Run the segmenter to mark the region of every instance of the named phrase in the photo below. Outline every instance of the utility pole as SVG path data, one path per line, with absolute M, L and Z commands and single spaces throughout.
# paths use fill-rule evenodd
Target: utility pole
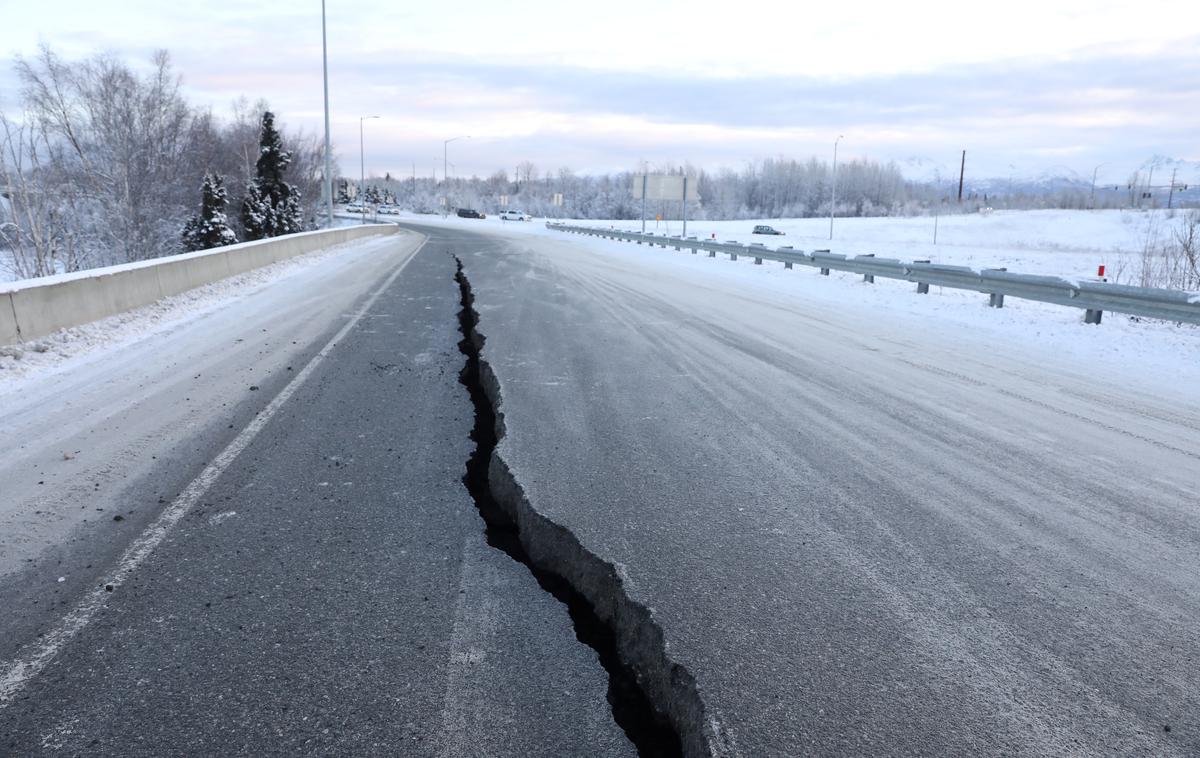
M 1175 181 L 1177 172 L 1177 168 L 1174 168 L 1172 174 L 1168 196 L 1168 210 L 1172 209 L 1173 195 L 1175 188 Z
M 965 148 L 962 152 L 962 156 L 960 168 L 960 179 L 958 189 L 958 203 L 961 204 L 962 200 L 964 178 L 965 172 Z

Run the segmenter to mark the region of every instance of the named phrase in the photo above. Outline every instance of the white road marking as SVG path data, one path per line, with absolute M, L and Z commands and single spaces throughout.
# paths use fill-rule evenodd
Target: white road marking
M 390 275 L 351 318 L 261 412 L 207 465 L 126 550 L 118 561 L 110 578 L 87 595 L 52 628 L 35 642 L 24 647 L 13 660 L 2 663 L 0 677 L 0 710 L 8 705 L 19 692 L 51 662 L 61 649 L 105 607 L 112 592 L 127 580 L 248 445 L 356 324 L 422 249 L 427 241 L 427 236 Z

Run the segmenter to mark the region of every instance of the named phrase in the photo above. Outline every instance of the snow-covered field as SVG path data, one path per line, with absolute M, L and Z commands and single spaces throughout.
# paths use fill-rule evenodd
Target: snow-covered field
M 1109 280 L 1134 271 L 1143 248 L 1166 239 L 1184 221 L 1187 211 L 1143 210 L 1050 210 L 1042 211 L 1001 211 L 933 217 L 835 218 L 831 242 L 829 218 L 744 220 L 740 221 L 688 221 L 688 235 L 747 243 L 758 242 L 774 247 L 789 245 L 801 250 L 825 249 L 848 255 L 873 253 L 877 256 L 983 268 L 1003 268 L 1020 273 L 1061 276 L 1073 279 L 1095 276 L 1099 265 L 1104 265 Z M 634 231 L 642 229 L 639 221 L 577 220 L 563 219 L 564 223 Z M 647 232 L 676 235 L 683 231 L 680 220 L 657 222 L 650 218 L 646 225 Z M 521 222 L 503 222 L 498 219 L 470 220 L 450 217 L 445 223 L 513 227 Z M 753 235 L 752 228 L 763 223 L 785 233 L 781 236 Z M 441 220 L 439 216 L 405 214 L 399 218 L 418 221 Z M 542 227 L 543 218 L 533 223 Z M 938 240 L 934 244 L 935 222 Z
M 1109 277 L 1131 270 L 1146 244 L 1165 239 L 1184 220 L 1185 212 L 1104 210 L 1098 211 L 996 211 L 991 213 L 899 218 L 835 218 L 831 242 L 829 219 L 768 219 L 760 221 L 689 221 L 687 234 L 745 243 L 760 242 L 772 247 L 788 245 L 804 250 L 825 249 L 849 255 L 873 253 L 877 256 L 985 268 L 1006 268 L 1014 272 L 1079 278 L 1096 275 L 1098 265 L 1106 265 Z M 678 221 L 657 223 L 648 221 L 647 232 L 679 234 L 683 225 Z M 640 222 L 607 222 L 586 221 L 579 223 L 640 231 Z M 769 224 L 785 236 L 752 235 L 755 224 Z

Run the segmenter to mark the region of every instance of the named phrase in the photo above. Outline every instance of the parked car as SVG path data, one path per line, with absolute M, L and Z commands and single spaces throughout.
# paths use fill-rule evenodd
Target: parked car
M 462 218 L 483 219 L 487 217 L 485 215 L 472 209 L 460 208 L 457 211 L 457 216 Z
M 352 204 L 346 206 L 345 211 L 349 213 L 362 213 L 364 208 L 360 205 Z
M 753 234 L 776 235 L 783 235 L 786 233 L 779 231 L 768 225 L 756 225 L 753 230 Z
M 500 215 L 501 220 L 532 221 L 532 216 L 519 210 L 505 210 Z
M 378 212 L 383 215 L 400 215 L 400 211 L 398 208 L 391 206 L 385 206 L 379 208 Z

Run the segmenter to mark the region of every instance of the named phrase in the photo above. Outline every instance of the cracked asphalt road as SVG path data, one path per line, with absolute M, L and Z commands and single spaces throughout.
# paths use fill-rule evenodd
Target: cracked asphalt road
M 571 532 L 584 550 L 615 567 L 629 596 L 652 611 L 670 661 L 692 675 L 704 704 L 703 751 L 728 755 L 1194 755 L 1199 752 L 1200 532 L 1195 517 L 1200 411 L 1195 401 L 1125 396 L 1124 388 L 1071 365 L 951 331 L 918 330 L 854 307 L 831 308 L 720 277 L 720 260 L 689 267 L 663 263 L 667 249 L 620 255 L 578 239 L 507 233 L 480 234 L 454 224 L 419 226 L 431 239 L 420 255 L 105 610 L 0 715 L 0 745 L 14 755 L 223 753 L 227 754 L 622 755 L 633 749 L 612 722 L 594 653 L 576 642 L 565 611 L 518 565 L 484 544 L 479 518 L 460 484 L 472 409 L 457 379 L 455 253 L 471 284 L 487 361 L 499 384 L 507 432 L 497 449 L 534 509 Z M 122 534 L 96 529 L 92 538 L 23 572 L 41 592 L 6 591 L 6 655 L 63 610 L 62 594 L 45 606 L 58 559 L 73 567 L 63 595 L 107 555 L 95 534 L 120 545 Z M 214 422 L 121 491 L 151 511 L 149 495 L 203 464 L 222 439 Z M 219 420 L 241 426 L 265 398 L 236 403 Z M 374 260 L 363 281 L 378 282 L 385 269 Z M 269 397 L 285 378 L 261 383 Z
M 1195 517 L 1200 465 L 1200 408 L 1195 400 L 1129 396 L 1126 387 L 1053 356 L 1036 356 L 953 329 L 917 329 L 861 307 L 817 305 L 719 274 L 728 263 L 660 249 L 542 234 L 508 235 L 508 247 L 471 250 L 464 232 L 440 232 L 458 243 L 487 341 L 483 351 L 499 382 L 508 433 L 498 449 L 535 510 L 571 531 L 587 550 L 621 570 L 628 593 L 653 610 L 673 660 L 693 674 L 705 706 L 707 750 L 738 755 L 1194 755 L 1200 752 L 1200 636 L 1200 527 Z

